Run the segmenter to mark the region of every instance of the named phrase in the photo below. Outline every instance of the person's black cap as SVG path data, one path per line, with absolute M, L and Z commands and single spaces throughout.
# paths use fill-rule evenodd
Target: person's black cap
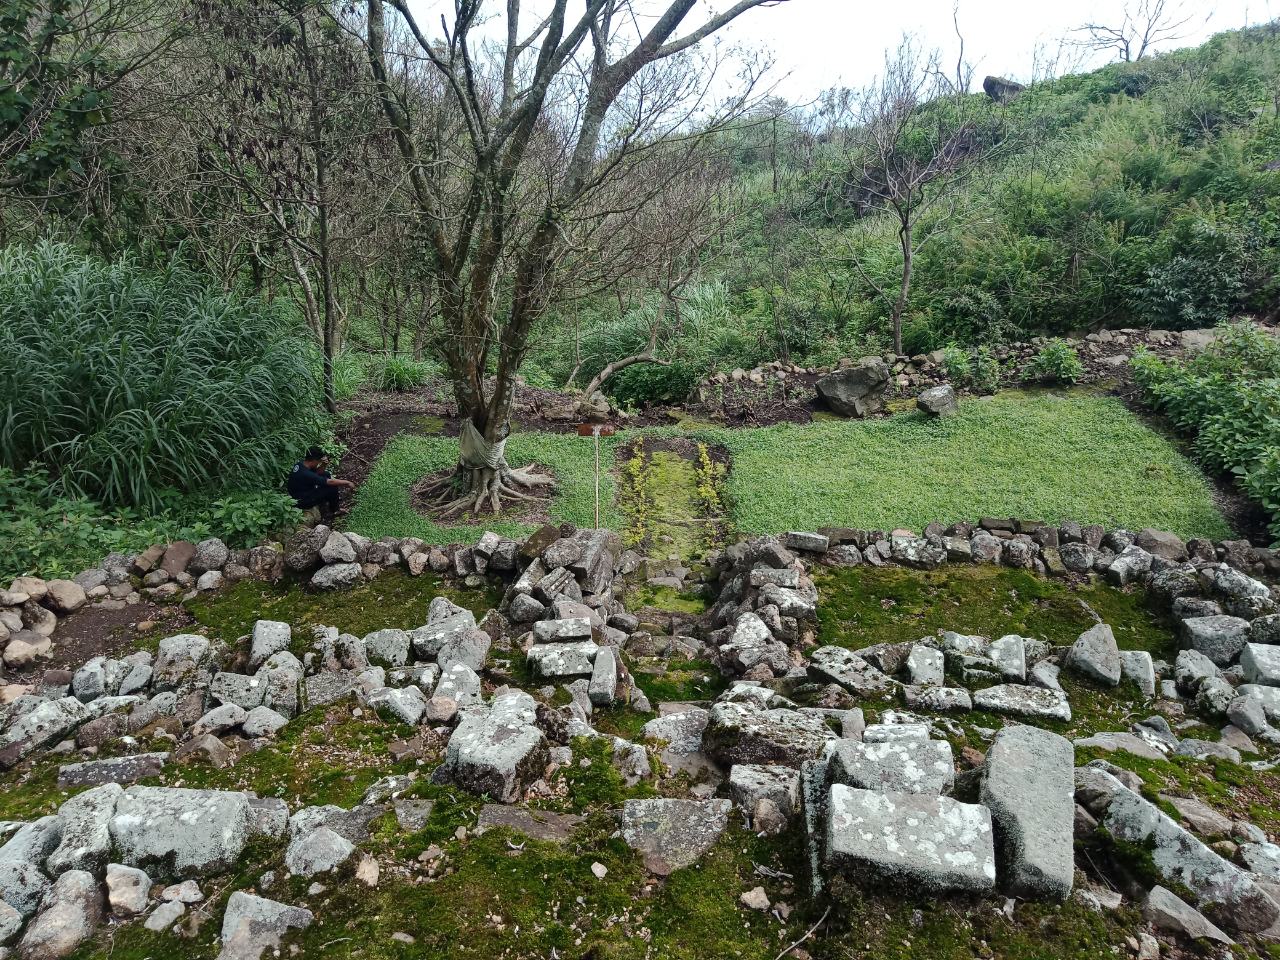
M 324 457 L 324 451 L 318 446 L 314 446 L 309 447 L 305 456 L 305 460 L 310 461 L 318 461 Z

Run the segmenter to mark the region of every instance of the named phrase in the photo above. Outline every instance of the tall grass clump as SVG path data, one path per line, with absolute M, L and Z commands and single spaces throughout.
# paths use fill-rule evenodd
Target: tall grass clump
M 310 335 L 297 319 L 276 306 L 219 291 L 177 261 L 161 272 L 145 272 L 129 257 L 107 264 L 58 243 L 0 250 L 0 466 L 21 474 L 38 462 L 48 469 L 52 494 L 92 499 L 106 506 L 158 511 L 171 495 L 280 488 L 287 464 L 322 433 Z
M 429 360 L 415 361 L 412 357 L 400 354 L 381 356 L 371 364 L 371 378 L 379 390 L 390 392 L 407 392 L 423 386 L 433 379 L 443 379 L 443 369 L 439 363 Z

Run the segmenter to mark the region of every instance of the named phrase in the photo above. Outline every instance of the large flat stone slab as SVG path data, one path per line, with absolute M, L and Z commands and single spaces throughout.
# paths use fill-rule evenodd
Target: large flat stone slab
M 1186 886 L 1198 897 L 1198 906 L 1207 913 L 1212 921 L 1246 932 L 1259 932 L 1267 929 L 1280 918 L 1280 907 L 1261 888 L 1251 875 L 1225 860 L 1147 800 L 1124 787 L 1116 787 L 1101 824 L 1117 839 L 1142 846 L 1150 851 L 1152 863 L 1165 879 Z
M 954 782 L 954 762 L 951 747 L 948 741 L 927 739 L 886 742 L 864 742 L 842 739 L 831 748 L 829 773 L 831 782 L 861 789 L 901 793 L 919 793 L 937 796 L 949 789 Z
M 807 670 L 810 678 L 820 683 L 836 683 L 855 696 L 870 699 L 892 699 L 898 683 L 848 649 L 832 646 L 824 646 L 812 652 Z
M 196 876 L 227 869 L 233 866 L 255 829 L 257 820 L 246 795 L 240 792 L 133 786 L 126 789 L 117 802 L 110 830 L 121 863 L 145 870 L 154 879 L 176 876 Z
M 1004 684 L 986 688 L 975 692 L 973 698 L 975 709 L 994 713 L 1070 721 L 1071 713 L 1069 701 L 1066 693 L 1062 691 L 1012 684 Z
M 1165 759 L 1165 755 L 1147 740 L 1134 733 L 1122 731 L 1103 731 L 1086 738 L 1079 738 L 1074 741 L 1074 745 L 1080 747 L 1096 747 L 1109 752 L 1118 751 L 1127 752 L 1143 758 L 1157 760 Z
M 531 672 L 536 679 L 554 679 L 579 676 L 590 677 L 593 672 L 594 661 L 599 648 L 595 642 L 588 640 L 579 642 L 535 644 L 528 653 L 527 660 Z
M 741 763 L 754 764 L 778 764 L 798 769 L 803 761 L 816 759 L 827 742 L 838 739 L 822 718 L 788 709 L 761 709 L 750 703 L 722 702 L 712 706 L 709 722 L 703 736 L 704 746 L 708 754 L 725 766 Z
M 1002 883 L 1010 894 L 1025 899 L 1065 900 L 1072 890 L 1074 871 L 1073 833 L 1074 815 L 1074 748 L 1068 740 L 1051 732 L 1024 725 L 1002 728 L 987 752 L 984 764 L 980 800 L 990 811 L 998 839 Z
M 538 840 L 559 843 L 567 841 L 586 818 L 578 816 L 497 804 L 485 804 L 481 809 L 477 825 L 477 830 L 486 830 L 498 827 L 507 827 Z
M 693 864 L 714 845 L 727 826 L 732 804 L 727 800 L 710 800 L 705 802 L 677 799 L 644 799 L 625 801 L 621 824 L 622 839 L 644 856 L 646 865 L 651 871 L 662 874 Z
M 961 803 L 950 798 L 912 793 L 882 793 L 836 784 L 830 788 L 826 853 L 828 868 L 841 871 L 856 881 L 887 884 L 896 889 L 930 893 L 955 890 L 984 894 L 995 888 L 996 870 L 993 833 L 990 812 L 981 805 Z
M 125 756 L 59 766 L 58 785 L 61 790 L 72 787 L 93 786 L 109 783 L 125 784 L 160 774 L 169 757 L 168 753 L 158 752 Z

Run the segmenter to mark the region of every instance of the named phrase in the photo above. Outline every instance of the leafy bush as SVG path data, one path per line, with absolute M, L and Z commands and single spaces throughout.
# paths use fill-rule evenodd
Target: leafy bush
M 176 262 L 160 273 L 145 273 L 129 258 L 108 265 L 59 244 L 44 243 L 34 248 L 12 247 L 0 252 L 0 466 L 22 473 L 38 460 L 48 466 L 53 496 L 90 499 L 112 507 L 160 510 L 163 489 L 207 495 L 230 490 L 279 489 L 288 463 L 322 433 L 310 335 L 295 317 L 261 301 L 225 294 Z
M 1244 268 L 1248 261 L 1248 239 L 1243 229 L 1210 204 L 1204 216 L 1193 213 L 1179 218 L 1162 246 L 1166 260 L 1147 267 L 1145 283 L 1135 288 L 1138 309 L 1153 322 L 1169 328 L 1182 329 L 1212 326 L 1230 318 L 1242 307 L 1246 293 Z
M 988 347 L 983 346 L 978 349 L 972 358 L 973 381 L 974 389 L 982 393 L 994 393 L 998 391 L 998 384 L 1000 368 L 999 361 Z
M 956 387 L 970 386 L 978 392 L 994 393 L 998 390 L 999 362 L 990 349 L 984 346 L 973 351 L 964 350 L 954 346 L 945 347 L 942 365 L 943 372 Z
M 1146 350 L 1136 350 L 1132 363 L 1135 375 L 1150 401 L 1173 419 L 1180 428 L 1195 435 L 1195 451 L 1207 469 L 1233 474 L 1242 488 L 1260 501 L 1272 516 L 1270 531 L 1280 537 L 1280 342 L 1249 322 L 1220 325 L 1217 345 L 1184 361 L 1165 362 Z
M 952 345 L 944 348 L 944 357 L 941 365 L 944 373 L 956 386 L 964 386 L 972 381 L 972 371 L 969 352 L 958 347 Z
M 174 491 L 167 491 L 165 510 L 155 515 L 140 515 L 130 507 L 108 510 L 92 500 L 59 496 L 46 471 L 38 467 L 19 477 L 6 468 L 0 468 L 0 581 L 6 582 L 19 575 L 36 575 L 46 578 L 69 577 L 99 562 L 109 551 L 138 552 L 154 543 L 183 539 L 194 542 L 217 536 L 233 548 L 248 547 L 301 521 L 301 513 L 288 495 L 267 491 L 229 495 L 212 503 L 178 497 Z
M 1073 385 L 1084 374 L 1084 369 L 1073 347 L 1062 338 L 1053 338 L 1046 342 L 1025 370 L 1024 379 L 1046 379 L 1059 383 Z
M 556 390 L 564 386 L 553 375 L 535 363 L 525 363 L 521 368 L 521 375 L 528 386 L 540 389 Z
M 688 360 L 678 360 L 667 366 L 652 364 L 635 364 L 623 370 L 610 379 L 609 384 L 613 396 L 618 403 L 637 408 L 647 402 L 654 404 L 683 402 L 699 379 L 700 369 Z

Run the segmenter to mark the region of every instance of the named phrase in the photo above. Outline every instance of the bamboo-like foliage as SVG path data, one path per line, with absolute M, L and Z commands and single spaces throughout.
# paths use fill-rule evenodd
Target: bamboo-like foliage
M 129 258 L 108 265 L 56 243 L 0 250 L 0 465 L 21 471 L 38 461 L 48 467 L 61 494 L 89 497 L 109 505 L 157 509 L 168 492 L 195 493 L 280 487 L 287 462 L 319 434 L 313 345 L 299 319 L 261 301 L 224 294 L 175 261 L 161 273 L 145 273 Z

